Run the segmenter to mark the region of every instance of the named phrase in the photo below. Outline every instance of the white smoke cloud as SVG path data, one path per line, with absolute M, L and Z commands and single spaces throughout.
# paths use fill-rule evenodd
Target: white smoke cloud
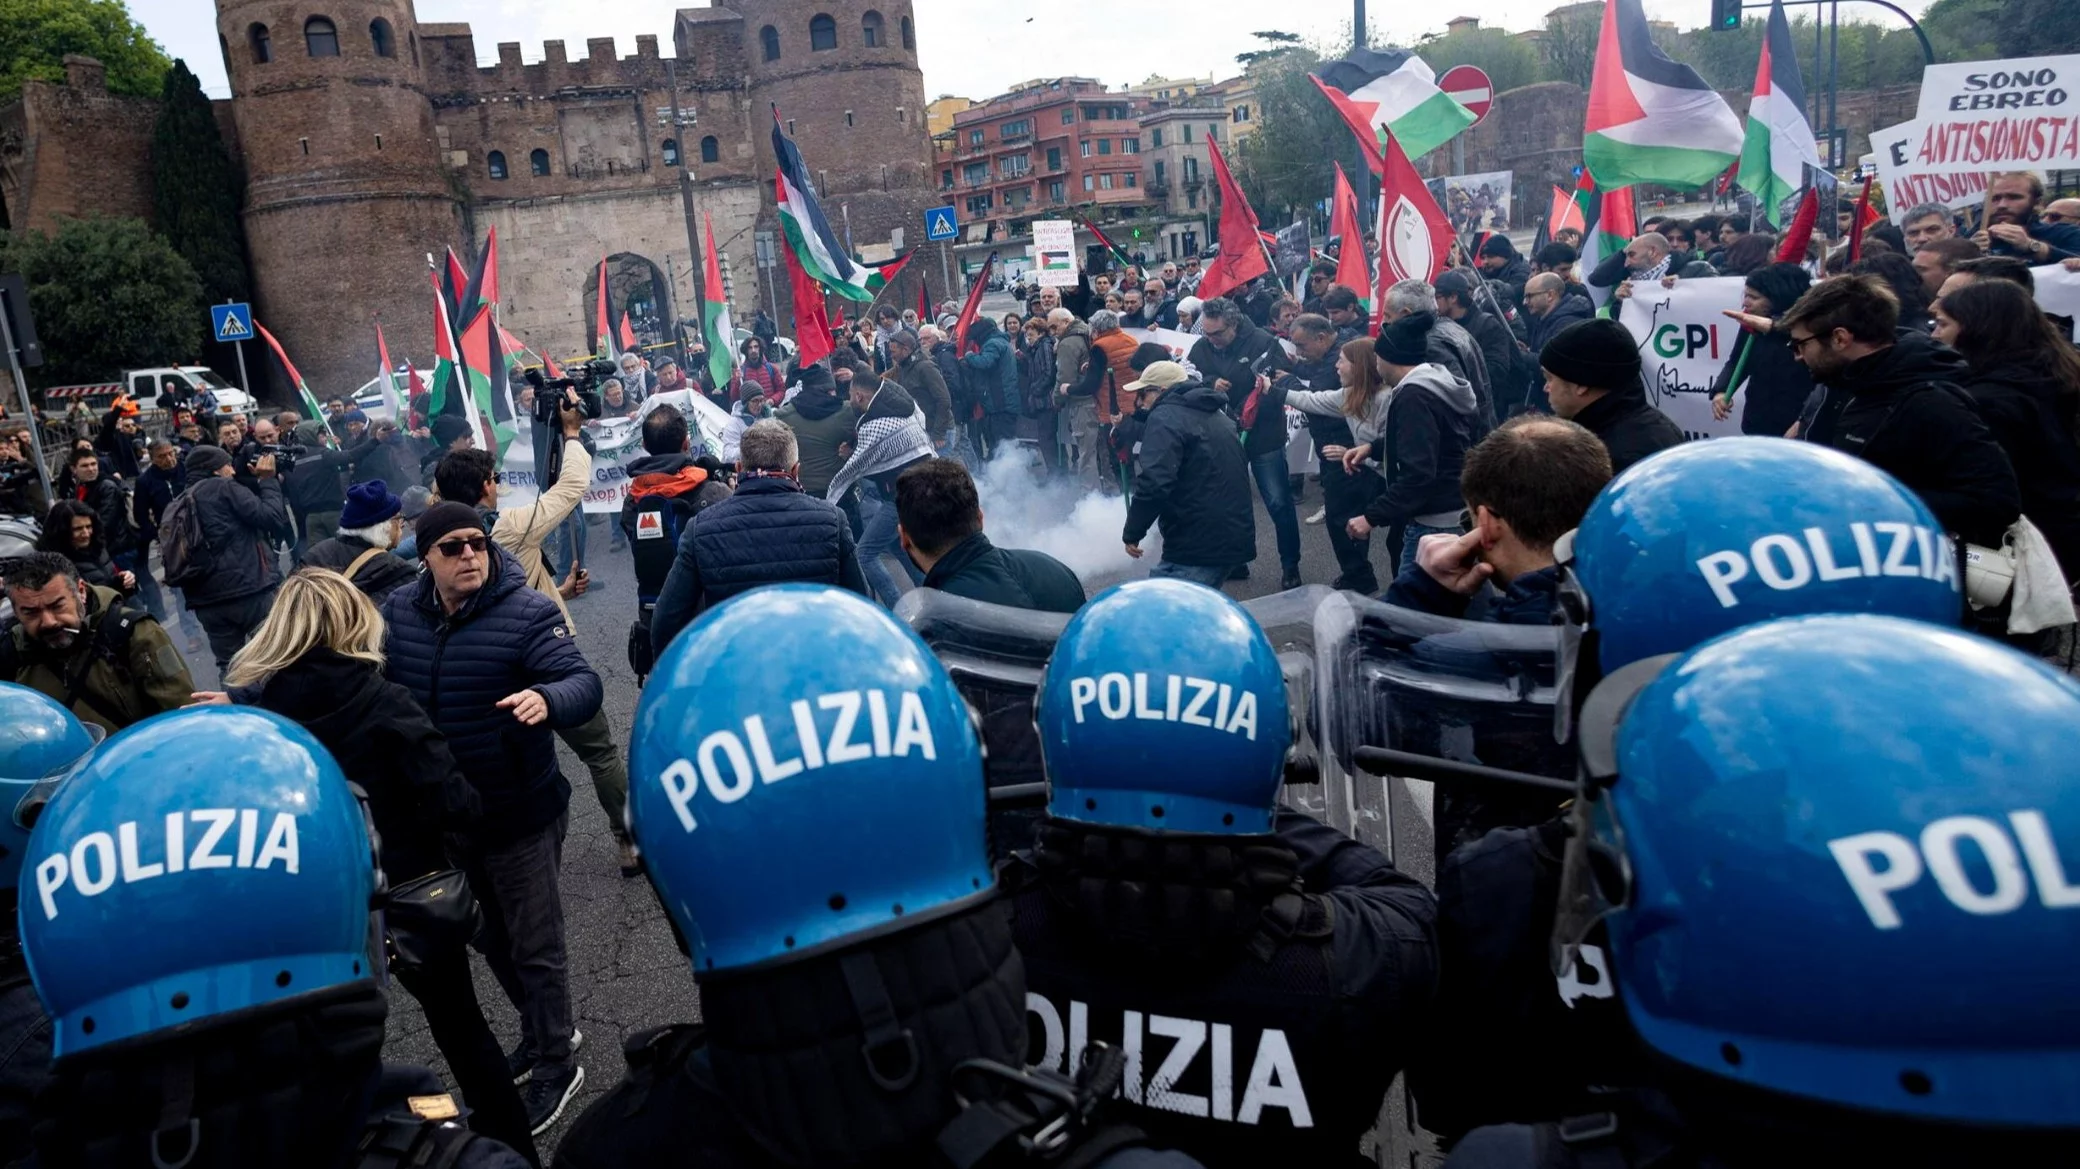
M 1126 516 L 1126 500 L 1117 493 L 1086 492 L 1072 476 L 1043 478 L 1036 451 L 1021 444 L 1010 444 L 977 474 L 977 487 L 987 533 L 995 546 L 1040 551 L 1065 563 L 1088 587 L 1141 577 L 1161 558 L 1161 537 L 1153 531 L 1143 542 L 1144 557 L 1138 562 L 1126 554 L 1120 539 Z

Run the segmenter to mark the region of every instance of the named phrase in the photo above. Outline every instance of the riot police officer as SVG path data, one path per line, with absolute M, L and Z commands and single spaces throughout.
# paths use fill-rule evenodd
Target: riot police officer
M 1680 652 L 1732 629 L 1782 616 L 1832 612 L 1877 613 L 1957 626 L 1964 598 L 1951 543 L 1919 496 L 1868 463 L 1810 444 L 1758 437 L 1685 444 L 1645 459 L 1603 489 L 1576 530 L 1561 540 L 1564 675 L 1573 674 L 1573 695 L 1585 695 L 1602 674 L 1655 655 Z M 1639 1055 L 1617 1016 L 1606 947 L 1593 935 L 1557 973 L 1549 943 L 1569 825 L 1564 817 L 1543 824 L 1496 830 L 1455 850 L 1440 866 L 1437 881 L 1444 971 L 1435 1012 L 1409 1076 L 1423 1126 L 1449 1140 L 1478 1125 L 1595 1112 L 1591 1090 L 1637 1077 Z M 1566 729 L 1578 704 L 1569 695 L 1561 714 Z
M 429 1071 L 381 1064 L 386 1004 L 372 950 L 372 905 L 379 890 L 375 848 L 358 795 L 323 748 L 295 723 L 252 708 L 206 707 L 158 715 L 110 739 L 50 798 L 27 844 L 19 920 L 29 970 L 55 1025 L 52 1082 L 39 1101 L 33 1145 L 40 1169 L 161 1165 L 217 1167 L 442 1165 L 478 1169 L 524 1169 L 523 1157 L 461 1126 L 459 1108 Z
M 1358 1147 L 1406 1053 L 1405 1034 L 1431 1000 L 1435 969 L 1432 896 L 1378 853 L 1277 805 L 1291 734 L 1285 683 L 1268 638 L 1241 608 L 1213 589 L 1153 578 L 1110 588 L 1070 619 L 1047 666 L 1036 708 L 1050 795 L 1035 847 L 1010 869 L 1018 946 L 1026 961 L 1039 1065 L 1069 1067 L 1089 1039 L 1119 1044 L 1129 1055 L 1124 1090 L 1135 1124 L 1211 1166 L 1366 1165 Z
M 54 789 L 100 739 L 100 728 L 82 723 L 54 699 L 27 687 L 0 681 L 0 909 L 6 913 L 0 928 L 0 1164 L 10 1164 L 28 1154 L 34 1097 L 48 1081 L 52 1028 L 31 982 L 18 935 L 15 903 L 31 826 Z
M 1138 1131 L 1103 1124 L 1098 1111 L 1117 1083 L 1121 1058 L 1099 1053 L 1112 1078 L 1030 1080 L 1024 1073 L 1026 981 L 987 853 L 981 748 L 969 708 L 921 640 L 880 608 L 846 591 L 810 584 L 755 589 L 711 610 L 665 648 L 637 711 L 632 747 L 630 824 L 654 888 L 688 946 L 705 1023 L 662 1028 L 628 1040 L 629 1076 L 576 1120 L 556 1158 L 557 1167 L 997 1166 L 1057 1152 L 1074 1164 L 1183 1169 L 1191 1158 L 1147 1150 Z
M 2080 852 L 2080 688 L 2036 660 L 1950 628 L 1872 615 L 1822 615 L 1755 624 L 1675 658 L 1645 659 L 1608 676 L 1585 704 L 1580 732 L 1585 792 L 1576 805 L 1554 943 L 1570 947 L 1600 920 L 1623 1024 L 1646 1056 L 1641 1083 L 1599 1097 L 1590 1111 L 1537 1124 L 1477 1129 L 1458 1145 L 1450 1169 L 1559 1169 L 1632 1166 L 2009 1165 L 2069 1163 L 2080 1136 L 2080 1006 L 2070 990 L 2080 951 L 2080 888 L 2071 881 Z

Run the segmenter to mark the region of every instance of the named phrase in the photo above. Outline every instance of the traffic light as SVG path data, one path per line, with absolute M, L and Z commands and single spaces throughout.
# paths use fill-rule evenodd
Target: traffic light
M 1737 30 L 1742 26 L 1742 0 L 1712 0 L 1712 29 L 1721 31 Z

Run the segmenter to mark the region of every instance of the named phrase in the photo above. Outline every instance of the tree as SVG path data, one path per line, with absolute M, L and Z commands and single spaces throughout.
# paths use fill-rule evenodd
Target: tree
M 208 99 L 184 62 L 176 61 L 165 77 L 160 114 L 154 129 L 151 153 L 156 228 L 195 270 L 211 303 L 246 300 L 249 283 L 245 246 L 239 215 L 242 180 L 231 163 Z
M 38 386 L 117 378 L 124 369 L 193 359 L 205 339 L 207 311 L 202 285 L 191 266 L 174 248 L 138 219 L 62 220 L 55 233 L 15 233 L 0 250 L 0 271 L 23 274 L 47 361 L 30 376 Z
M 1236 61 L 1247 70 L 1260 63 L 1271 59 L 1300 44 L 1301 38 L 1295 34 L 1272 30 L 1256 31 L 1252 35 L 1264 43 L 1265 47 L 1237 54 Z
M 1333 184 L 1333 162 L 1348 145 L 1350 132 L 1308 76 L 1323 58 L 1315 49 L 1302 45 L 1293 45 L 1254 68 L 1258 109 L 1258 128 L 1233 150 L 1230 161 L 1248 198 L 1265 223 L 1289 222 L 1296 211 L 1303 212 L 1329 197 Z
M 1439 75 L 1458 65 L 1471 65 L 1482 69 L 1490 78 L 1494 93 L 1500 93 L 1542 80 L 1538 56 L 1526 42 L 1500 29 L 1480 28 L 1425 38 L 1417 44 L 1417 53 Z
M 164 51 L 133 21 L 121 0 L 0 0 L 0 103 L 17 98 L 25 81 L 35 79 L 58 82 L 64 79 L 62 60 L 66 54 L 79 53 L 99 59 L 106 67 L 107 86 L 112 93 L 142 97 L 157 96 L 170 63 Z
M 1601 4 L 1573 4 L 1548 14 L 1540 44 L 1544 59 L 1545 75 L 1548 80 L 1571 82 L 1587 90 L 1592 82 L 1601 21 Z

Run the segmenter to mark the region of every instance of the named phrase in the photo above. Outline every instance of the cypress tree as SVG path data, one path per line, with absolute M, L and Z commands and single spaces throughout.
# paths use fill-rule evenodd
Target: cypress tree
M 250 281 L 239 209 L 242 201 L 242 178 L 231 162 L 210 103 L 184 61 L 176 60 L 166 75 L 151 150 L 156 228 L 193 267 L 211 303 L 248 300 Z

